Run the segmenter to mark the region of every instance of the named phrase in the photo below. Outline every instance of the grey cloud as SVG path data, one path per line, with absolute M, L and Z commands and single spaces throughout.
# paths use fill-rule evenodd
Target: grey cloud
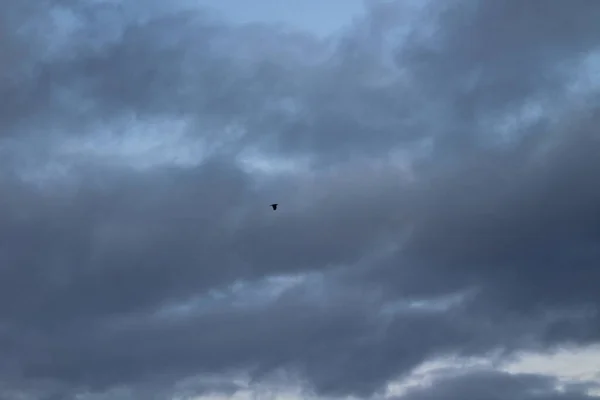
M 446 377 L 436 380 L 431 387 L 420 388 L 412 390 L 407 394 L 399 398 L 405 400 L 465 399 L 463 400 L 478 399 L 515 399 L 524 400 L 528 399 L 553 400 L 573 400 L 596 399 L 597 396 L 587 394 L 586 388 L 578 385 L 567 385 L 566 390 L 562 391 L 556 388 L 560 384 L 555 379 L 548 376 L 529 374 L 510 374 L 491 370 L 493 371 L 479 371 L 456 376 Z
M 92 315 L 97 312 L 124 311 L 168 297 L 175 281 L 193 285 L 183 291 L 192 290 L 220 281 L 229 269 L 223 267 L 216 276 L 201 267 L 211 255 L 226 263 L 227 255 L 217 243 L 227 236 L 226 221 L 216 211 L 224 207 L 239 207 L 245 197 L 245 177 L 226 165 L 204 165 L 201 171 L 167 171 L 163 174 L 136 174 L 111 178 L 105 176 L 94 184 L 80 188 L 75 197 L 68 194 L 41 197 L 30 190 L 13 191 L 9 204 L 3 210 L 3 242 L 5 266 L 2 271 L 2 314 L 34 323 L 74 315 Z M 164 208 L 165 197 L 174 201 L 173 207 Z M 176 254 L 188 261 L 180 263 L 171 258 Z M 137 283 L 147 288 L 136 291 Z M 152 219 L 147 219 L 148 212 L 155 214 Z M 227 181 L 229 186 L 215 184 Z
M 414 259 L 421 270 L 429 270 L 423 263 L 431 265 L 431 273 L 450 283 L 454 277 L 466 283 L 474 280 L 488 286 L 483 295 L 499 295 L 502 300 L 543 307 L 598 304 L 597 293 L 592 284 L 597 278 L 593 266 L 597 257 L 599 192 L 595 188 L 597 140 L 594 129 L 595 118 L 576 121 L 576 125 L 566 123 L 554 148 L 541 157 L 539 152 L 547 137 L 540 138 L 540 143 L 525 150 L 517 149 L 483 152 L 474 158 L 466 158 L 458 168 L 442 174 L 433 181 L 427 181 L 417 198 L 423 199 L 410 212 L 411 233 L 400 253 L 402 258 Z M 398 272 L 399 283 L 410 273 L 411 267 Z M 413 275 L 429 280 L 424 274 Z
M 372 155 L 385 143 L 395 142 L 412 108 L 409 102 L 397 95 L 402 88 L 397 82 L 385 88 L 371 87 L 368 81 L 379 72 L 377 60 L 370 61 L 369 43 L 362 43 L 351 35 L 345 40 L 344 51 L 332 55 L 326 48 L 326 44 L 303 33 L 288 33 L 279 28 L 241 27 L 226 26 L 212 19 L 199 10 L 174 11 L 150 16 L 141 21 L 127 20 L 121 6 L 103 6 L 93 14 L 88 8 L 77 5 L 69 10 L 84 25 L 73 33 L 73 45 L 65 46 L 55 57 L 45 60 L 31 60 L 36 66 L 28 81 L 15 86 L 5 82 L 5 91 L 16 90 L 10 97 L 14 99 L 4 118 L 6 127 L 21 131 L 31 126 L 73 132 L 93 126 L 101 119 L 106 123 L 126 114 L 194 117 L 199 124 L 194 133 L 204 135 L 208 127 L 219 130 L 232 123 L 242 124 L 248 133 L 243 145 L 259 143 L 267 148 L 295 153 L 316 151 L 320 154 L 352 155 L 358 148 L 352 143 L 359 143 Z M 99 26 L 111 25 L 116 33 L 106 37 L 98 36 Z M 277 102 L 289 104 L 298 111 L 274 106 Z M 351 120 L 345 115 L 350 109 L 353 116 Z M 407 131 L 403 136 L 414 139 Z
M 431 7 L 430 14 L 437 23 L 426 23 L 421 31 L 414 34 L 415 40 L 397 52 L 396 58 L 399 66 L 410 65 L 409 71 L 421 91 L 427 93 L 426 98 L 434 103 L 438 125 L 443 128 L 439 134 L 442 155 L 454 149 L 451 154 L 459 158 L 466 148 L 477 148 L 495 139 L 489 132 L 490 122 L 506 116 L 513 117 L 530 104 L 543 104 L 551 114 L 556 111 L 553 107 L 561 108 L 573 100 L 565 92 L 581 60 L 598 49 L 598 27 L 596 23 L 600 10 L 597 3 L 583 0 L 568 4 L 558 1 L 541 4 L 537 2 L 524 3 L 515 0 L 503 2 L 479 1 L 460 1 L 446 2 L 444 7 Z
M 197 171 L 168 171 L 164 173 L 118 175 L 112 180 L 101 176 L 96 186 L 82 186 L 78 197 L 47 198 L 37 216 L 55 215 L 47 220 L 30 216 L 30 228 L 16 222 L 6 240 L 12 239 L 13 269 L 5 269 L 3 315 L 16 326 L 6 336 L 12 354 L 19 355 L 28 377 L 55 379 L 98 389 L 167 373 L 177 376 L 200 372 L 216 372 L 232 366 L 260 369 L 259 377 L 279 367 L 292 369 L 307 377 L 320 392 L 337 394 L 356 393 L 367 395 L 395 375 L 408 372 L 411 367 L 440 352 L 475 354 L 508 344 L 512 335 L 516 346 L 522 333 L 512 320 L 512 329 L 504 330 L 474 321 L 462 314 L 440 314 L 402 313 L 390 324 L 370 321 L 379 306 L 368 301 L 365 290 L 352 291 L 322 316 L 320 310 L 329 306 L 318 301 L 307 308 L 294 301 L 281 302 L 274 311 L 240 312 L 229 315 L 217 307 L 213 316 L 183 321 L 172 326 L 160 320 L 137 326 L 140 314 L 239 279 L 253 279 L 263 276 L 354 264 L 375 244 L 362 234 L 353 233 L 359 226 L 371 236 L 379 232 L 382 238 L 399 223 L 389 220 L 388 208 L 393 206 L 403 186 L 386 184 L 395 175 L 376 169 L 369 173 L 363 168 L 342 171 L 353 178 L 345 183 L 340 172 L 323 176 L 317 191 L 289 203 L 302 211 L 281 211 L 278 222 L 264 223 L 275 215 L 248 188 L 247 178 L 227 165 L 214 160 Z M 36 254 L 18 246 L 17 226 L 28 238 L 53 237 L 45 247 L 35 246 Z M 131 319 L 134 329 L 110 333 L 115 318 Z M 354 249 L 338 259 L 337 241 L 342 239 Z M 57 354 L 50 359 L 39 360 L 35 350 Z M 80 241 L 79 251 L 57 252 L 63 247 L 70 248 Z M 81 227 L 76 234 L 58 235 L 73 226 Z M 57 257 L 62 253 L 75 258 L 69 263 Z M 32 359 L 22 359 L 26 348 L 33 352 Z M 242 219 L 229 219 L 237 208 Z M 336 287 L 328 283 L 325 288 L 333 294 Z M 28 203 L 20 196 L 15 196 L 21 206 Z M 248 211 L 248 207 L 263 208 L 264 212 Z M 71 219 L 66 219 L 63 207 L 67 206 Z M 308 200 L 309 207 L 300 205 L 300 199 Z M 311 212 L 322 217 L 311 221 Z M 53 275 L 43 273 L 50 265 Z M 256 333 L 248 328 L 258 323 Z M 37 334 L 25 335 L 21 329 Z M 232 338 L 225 340 L 230 329 Z
M 596 2 L 552 3 L 539 11 L 533 2 L 456 1 L 423 9 L 419 26 L 438 28 L 433 38 L 417 30 L 405 43 L 387 44 L 403 17 L 400 1 L 374 7 L 338 40 L 320 41 L 307 34 L 268 26 L 228 26 L 185 3 L 89 5 L 78 2 L 60 2 L 85 24 L 54 53 L 41 50 L 59 39 L 17 29 L 29 19 L 36 27 L 58 3 L 47 2 L 35 12 L 2 5 L 12 19 L 4 25 L 0 50 L 12 56 L 0 80 L 0 92 L 7 101 L 1 111 L 3 167 L 0 204 L 0 337 L 2 381 L 29 388 L 48 380 L 68 394 L 117 390 L 119 384 L 134 391 L 122 398 L 168 397 L 182 378 L 247 370 L 258 383 L 279 369 L 290 371 L 319 394 L 368 396 L 429 358 L 445 354 L 482 355 L 495 348 L 509 352 L 523 347 L 597 340 L 598 216 L 596 106 L 594 97 L 568 97 L 565 89 L 576 73 L 579 59 L 597 47 Z M 185 139 L 221 142 L 227 127 L 238 126 L 242 132 L 198 167 L 159 167 L 141 172 L 79 156 L 68 184 L 35 188 L 19 179 L 22 157 L 53 158 L 53 145 L 69 135 L 94 138 L 95 132 L 119 128 L 128 114 L 147 120 L 180 119 L 193 121 Z M 239 282 L 306 272 L 324 273 L 326 300 L 315 295 L 307 283 L 304 298 L 294 291 L 261 308 L 237 309 L 218 303 L 208 312 L 169 322 L 154 315 L 155 311 Z M 309 173 L 266 179 L 241 170 L 235 158 L 249 148 L 276 157 L 309 156 L 312 162 Z M 540 98 L 550 104 L 536 126 L 518 128 L 512 145 L 490 148 L 496 128 L 491 121 Z M 470 289 L 475 293 L 456 308 L 435 312 L 414 308 L 384 319 L 379 312 L 393 301 L 419 300 Z M 393 150 L 433 139 L 432 153 L 415 164 L 413 179 L 387 161 Z M 466 377 L 410 396 L 435 399 L 436 390 L 484 392 Z M 273 196 L 283 206 L 274 214 L 268 207 Z M 524 386 L 547 388 L 542 383 L 523 378 Z M 489 384 L 508 378 L 489 374 Z M 396 54 L 396 71 L 385 57 Z M 548 398 L 569 398 L 547 391 Z
M 494 332 L 459 311 L 444 314 L 407 309 L 387 318 L 376 311 L 382 305 L 377 298 L 364 292 L 335 292 L 331 290 L 324 296 L 315 296 L 307 286 L 305 294 L 289 292 L 273 304 L 256 308 L 239 308 L 217 302 L 210 311 L 184 317 L 137 314 L 136 318 L 111 318 L 91 324 L 73 324 L 56 328 L 44 334 L 44 353 L 34 351 L 41 345 L 35 336 L 14 338 L 13 349 L 20 356 L 16 363 L 26 378 L 55 380 L 77 387 L 86 387 L 96 391 L 102 391 L 115 385 L 150 382 L 158 379 L 172 385 L 182 378 L 204 373 L 231 373 L 245 369 L 259 382 L 282 368 L 308 381 L 318 393 L 330 395 L 369 395 L 382 387 L 388 379 L 408 373 L 413 366 L 440 354 L 451 354 L 457 350 L 476 352 L 486 351 L 502 343 L 504 333 Z
M 378 189 L 373 184 L 378 172 L 364 173 L 362 181 L 372 186 L 366 196 L 351 187 L 359 182 L 354 174 L 352 184 L 339 184 L 339 195 L 332 198 L 327 192 L 336 174 L 320 181 L 321 191 L 309 196 L 290 187 L 287 193 L 279 193 L 285 205 L 274 215 L 268 207 L 269 201 L 256 191 L 252 177 L 235 167 L 231 160 L 215 158 L 194 169 L 162 168 L 141 172 L 96 167 L 92 169 L 78 168 L 81 182 L 74 184 L 75 189 L 50 192 L 29 187 L 12 180 L 6 180 L 2 212 L 3 225 L 1 233 L 5 266 L 0 273 L 1 315 L 33 324 L 59 323 L 78 318 L 93 318 L 99 315 L 143 310 L 165 302 L 176 301 L 237 279 L 253 279 L 272 274 L 287 274 L 355 264 L 368 252 L 377 247 L 378 229 L 390 224 L 385 206 L 394 203 L 393 192 Z M 339 197 L 348 196 L 349 190 L 355 193 L 347 205 L 339 204 Z M 374 208 L 371 202 L 374 195 L 380 205 Z M 356 208 L 366 208 L 365 213 L 353 213 Z

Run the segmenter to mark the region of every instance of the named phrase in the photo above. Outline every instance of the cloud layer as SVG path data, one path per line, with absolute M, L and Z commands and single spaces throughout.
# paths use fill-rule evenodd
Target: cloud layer
M 598 61 L 600 5 L 593 0 L 533 2 L 516 1 L 365 2 L 365 13 L 341 31 L 326 37 L 277 25 L 227 23 L 211 11 L 189 2 L 28 1 L 0 5 L 0 49 L 5 64 L 0 75 L 0 150 L 2 167 L 0 179 L 0 397 L 42 399 L 171 399 L 277 386 L 300 387 L 305 395 L 383 397 L 389 382 L 407 377 L 424 362 L 443 357 L 492 356 L 500 364 L 519 352 L 598 342 L 599 327 L 600 227 L 598 80 L 593 73 Z M 559 390 L 555 378 L 487 370 L 450 374 L 397 396 L 404 400 L 494 398 L 573 400 L 594 398 L 586 384 Z M 267 206 L 274 201 L 281 205 L 276 213 Z

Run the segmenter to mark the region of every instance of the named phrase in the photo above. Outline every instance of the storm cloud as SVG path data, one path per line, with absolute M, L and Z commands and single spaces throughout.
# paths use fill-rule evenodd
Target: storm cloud
M 324 35 L 284 24 L 230 22 L 214 10 L 188 1 L 11 1 L 0 5 L 0 96 L 0 398 L 55 399 L 178 399 L 256 391 L 268 398 L 271 388 L 297 389 L 301 396 L 418 400 L 487 398 L 578 400 L 595 398 L 594 383 L 564 385 L 548 375 L 510 374 L 500 368 L 454 371 L 399 394 L 387 394 L 390 383 L 405 380 L 426 362 L 453 357 L 484 357 L 501 366 L 523 351 L 544 351 L 599 342 L 600 220 L 600 161 L 598 56 L 600 48 L 600 4 L 594 1 L 453 0 L 445 2 L 365 1 L 363 12 L 340 30 Z
M 581 385 L 568 385 L 561 387 L 560 383 L 544 376 L 529 374 L 509 374 L 483 370 L 456 376 L 446 376 L 436 381 L 436 385 L 430 388 L 420 388 L 409 393 L 403 398 L 412 400 L 457 399 L 476 399 L 497 398 L 562 400 L 591 399 L 596 398 L 585 394 Z

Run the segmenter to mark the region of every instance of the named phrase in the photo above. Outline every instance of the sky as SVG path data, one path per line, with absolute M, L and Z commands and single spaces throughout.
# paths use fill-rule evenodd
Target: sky
M 142 0 L 26 0 L 0 2 L 0 400 L 351 400 L 600 400 L 600 194 L 599 177 L 600 123 L 600 2 L 593 0 L 504 0 L 392 1 Z

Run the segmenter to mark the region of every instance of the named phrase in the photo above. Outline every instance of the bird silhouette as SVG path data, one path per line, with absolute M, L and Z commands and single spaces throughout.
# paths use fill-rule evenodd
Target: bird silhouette
M 277 208 L 278 204 L 276 203 L 272 204 L 271 205 L 271 206 L 274 211 L 278 209 Z

